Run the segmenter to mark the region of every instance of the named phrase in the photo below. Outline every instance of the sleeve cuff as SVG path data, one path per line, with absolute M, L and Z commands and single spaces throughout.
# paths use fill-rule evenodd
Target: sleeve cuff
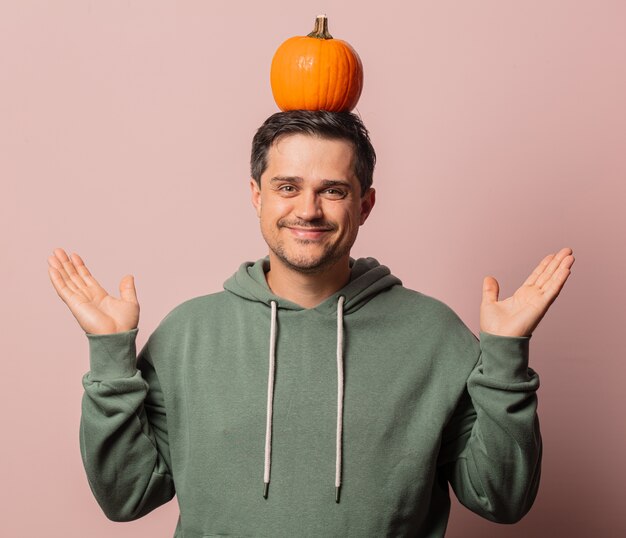
M 132 377 L 136 372 L 136 345 L 135 341 L 138 331 L 138 327 L 131 330 L 117 333 L 105 334 L 99 334 L 85 333 L 89 341 L 90 365 L 89 377 L 91 381 L 102 381 L 111 379 Z
M 531 336 L 522 337 L 502 336 L 480 331 L 479 336 L 482 361 L 482 372 L 485 376 L 507 382 L 526 382 L 531 379 L 533 372 L 529 370 L 529 343 Z

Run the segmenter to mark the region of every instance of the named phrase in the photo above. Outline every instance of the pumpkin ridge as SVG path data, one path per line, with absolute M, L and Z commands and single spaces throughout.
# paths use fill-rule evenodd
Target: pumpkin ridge
M 311 43 L 312 48 L 315 50 L 313 68 L 311 75 L 315 79 L 315 83 L 309 84 L 305 95 L 307 95 L 310 100 L 307 107 L 308 110 L 315 110 L 320 108 L 320 103 L 321 97 L 320 86 L 323 82 L 323 75 L 322 68 L 324 64 L 323 59 L 324 46 L 325 42 L 323 39 L 314 39 Z
M 280 69 L 279 74 L 281 82 L 281 90 L 283 101 L 283 109 L 288 108 L 291 104 L 290 94 L 287 90 L 293 82 L 290 65 L 293 61 L 293 58 L 291 54 L 283 54 L 281 63 L 277 65 L 277 69 Z M 294 41 L 290 40 L 290 46 Z
M 283 99 L 284 107 L 287 108 L 291 105 L 291 97 L 290 93 L 287 89 L 292 86 L 293 80 L 292 70 L 289 65 L 293 62 L 293 58 L 291 54 L 283 55 L 282 60 L 282 64 L 279 64 L 279 68 L 280 70 L 282 83 L 281 87 Z M 294 42 L 296 40 L 291 40 L 290 47 Z
M 293 108 L 295 102 L 305 99 L 304 92 L 305 83 L 301 79 L 301 61 L 299 54 L 300 47 L 304 48 L 305 44 L 302 40 L 298 40 L 298 47 L 294 47 L 292 52 L 295 68 L 290 73 L 290 86 L 292 89 L 290 93 L 290 102 L 289 109 Z
M 326 67 L 325 72 L 326 80 L 324 80 L 324 89 L 325 87 L 323 108 L 332 111 L 335 100 L 335 96 L 337 85 L 336 71 L 334 69 L 335 65 L 334 61 L 334 43 L 328 43 L 325 49 L 325 56 L 324 60 Z
M 343 43 L 337 40 L 338 46 L 335 47 L 335 64 L 336 68 L 335 79 L 335 90 L 333 96 L 333 104 L 338 103 L 341 98 L 341 92 L 345 85 L 344 82 L 346 78 L 346 70 L 344 48 Z M 343 102 L 338 108 L 338 110 L 343 110 Z M 333 108 L 337 108 L 336 104 Z
M 322 77 L 322 68 L 324 64 L 323 59 L 324 48 L 323 45 L 324 41 L 320 39 L 312 42 L 315 49 L 315 67 L 314 78 L 309 86 L 307 95 L 309 96 L 310 100 L 307 104 L 307 109 L 312 110 L 319 109 L 321 105 L 320 104 L 322 91 L 321 90 L 321 84 L 323 84 Z
M 361 96 L 363 85 L 363 73 L 362 64 L 360 58 L 354 49 L 348 44 L 349 52 L 353 63 L 352 70 L 350 94 L 348 105 L 352 110 L 356 105 Z
M 344 46 L 342 50 L 344 58 L 347 64 L 348 82 L 348 87 L 344 95 L 343 100 L 341 104 L 341 109 L 344 109 L 349 103 L 351 99 L 352 88 L 353 84 L 353 68 L 351 55 L 349 50 Z

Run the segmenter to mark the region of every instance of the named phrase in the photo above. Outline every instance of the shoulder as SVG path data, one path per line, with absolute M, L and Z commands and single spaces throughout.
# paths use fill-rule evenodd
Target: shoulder
M 400 285 L 396 285 L 389 289 L 387 300 L 396 307 L 403 311 L 410 310 L 435 319 L 440 322 L 452 323 L 458 323 L 461 319 L 452 308 L 443 301 L 425 293 L 410 289 Z
M 163 319 L 162 323 L 173 321 L 180 321 L 192 319 L 201 314 L 205 315 L 225 304 L 227 300 L 227 293 L 223 291 L 195 297 L 184 301 L 171 309 Z
M 195 297 L 184 301 L 171 309 L 160 322 L 154 331 L 150 336 L 150 340 L 161 339 L 170 339 L 177 336 L 187 335 L 195 328 L 210 326 L 215 319 L 219 318 L 220 314 L 224 311 L 225 304 L 228 300 L 227 293 L 223 291 Z
M 191 347 L 195 349 L 200 343 L 210 339 L 228 323 L 229 300 L 227 292 L 221 291 L 215 293 L 194 297 L 184 301 L 171 309 L 162 319 L 148 337 L 146 345 L 155 364 L 160 363 L 162 358 L 175 356 L 182 357 Z
M 448 346 L 473 346 L 477 343 L 478 339 L 452 307 L 436 297 L 401 286 L 395 286 L 389 289 L 385 302 L 385 311 L 390 313 L 398 323 L 408 323 L 415 328 L 419 328 L 419 334 L 428 334 L 431 338 L 442 341 Z

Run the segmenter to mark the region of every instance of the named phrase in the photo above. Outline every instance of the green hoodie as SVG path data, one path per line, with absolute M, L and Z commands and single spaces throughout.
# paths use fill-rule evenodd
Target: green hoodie
M 180 514 L 174 537 L 199 538 L 211 536 L 322 537 L 444 536 L 450 509 L 449 483 L 463 505 L 494 522 L 516 522 L 530 509 L 538 488 L 542 447 L 536 410 L 539 377 L 528 365 L 529 337 L 503 337 L 481 332 L 479 341 L 454 312 L 441 301 L 409 289 L 373 258 L 350 259 L 351 281 L 314 308 L 307 309 L 273 294 L 264 279 L 270 263 L 268 258 L 244 263 L 224 285 L 225 291 L 191 299 L 172 309 L 150 336 L 137 357 L 135 343 L 138 329 L 107 335 L 88 334 L 91 370 L 85 374 L 80 434 L 81 452 L 91 489 L 107 517 L 115 521 L 136 520 L 177 495 Z

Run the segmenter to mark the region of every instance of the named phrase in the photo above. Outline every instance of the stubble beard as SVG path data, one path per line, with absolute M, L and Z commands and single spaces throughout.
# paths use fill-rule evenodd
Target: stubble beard
M 342 254 L 331 249 L 326 251 L 316 259 L 309 259 L 290 257 L 281 244 L 276 247 L 271 249 L 278 259 L 290 269 L 303 274 L 318 274 L 323 272 L 340 259 Z M 305 239 L 301 244 L 307 244 L 313 242 Z
M 312 259 L 304 256 L 299 257 L 288 254 L 287 249 L 285 249 L 283 242 L 277 240 L 274 244 L 266 238 L 266 242 L 271 250 L 282 263 L 290 269 L 299 273 L 309 275 L 322 273 L 337 262 L 343 257 L 350 252 L 353 241 L 343 245 L 337 244 L 326 245 L 323 252 L 318 256 Z M 316 241 L 307 239 L 295 239 L 299 244 L 305 246 L 312 243 L 316 243 Z

